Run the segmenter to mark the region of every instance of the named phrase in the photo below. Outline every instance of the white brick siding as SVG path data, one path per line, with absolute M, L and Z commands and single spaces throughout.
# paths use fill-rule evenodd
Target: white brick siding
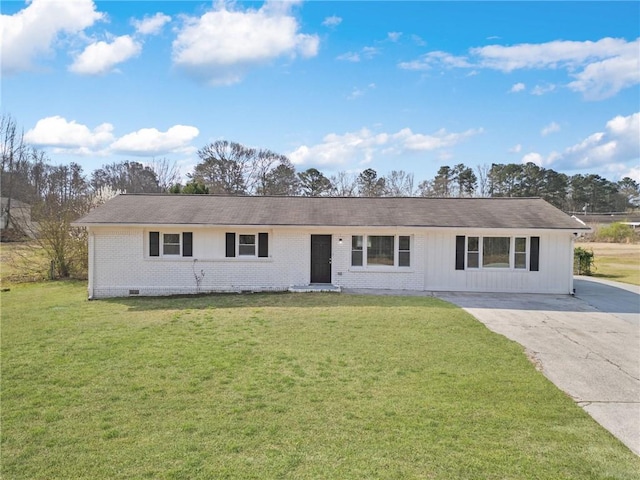
M 149 228 L 135 227 L 121 228 L 91 227 L 89 239 L 89 297 L 95 298 L 133 295 L 150 295 L 189 294 L 201 292 L 276 291 L 310 283 L 311 234 L 332 234 L 332 254 L 331 275 L 333 284 L 346 288 L 366 288 L 407 290 L 554 293 L 571 293 L 572 238 L 568 232 L 517 232 L 518 235 L 540 235 L 540 272 L 508 270 L 492 271 L 455 270 L 455 232 L 450 230 L 372 229 L 353 232 L 336 229 L 252 228 L 221 228 L 188 226 L 180 228 Z M 396 237 L 401 234 L 411 236 L 410 267 L 351 267 L 351 235 L 370 235 L 394 235 Z M 225 258 L 225 232 L 258 234 L 266 231 L 269 236 L 269 256 L 265 258 Z M 172 256 L 149 257 L 149 234 L 150 230 L 166 233 L 193 232 L 193 257 Z M 482 232 L 465 232 L 466 235 L 482 235 Z M 515 236 L 513 231 L 501 234 Z

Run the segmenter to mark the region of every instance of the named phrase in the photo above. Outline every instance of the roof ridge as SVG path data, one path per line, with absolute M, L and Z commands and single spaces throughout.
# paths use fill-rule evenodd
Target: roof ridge
M 153 196 L 164 197 L 173 197 L 178 198 L 182 197 L 217 198 L 267 198 L 290 199 L 358 199 L 375 201 L 379 200 L 398 199 L 440 200 L 449 200 L 464 201 L 475 200 L 500 201 L 523 200 L 532 200 L 543 199 L 539 196 L 524 197 L 437 197 L 415 196 L 314 196 L 292 195 L 255 195 L 243 194 L 239 195 L 235 194 L 199 194 L 167 193 L 157 192 L 155 193 L 121 193 L 116 196 L 130 196 L 149 197 Z

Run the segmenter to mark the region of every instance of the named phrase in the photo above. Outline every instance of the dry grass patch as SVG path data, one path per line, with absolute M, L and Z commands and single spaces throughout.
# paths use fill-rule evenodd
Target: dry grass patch
M 640 285 L 640 244 L 614 243 L 590 242 L 581 242 L 575 245 L 589 250 L 593 250 L 595 257 L 595 267 L 593 276 L 631 284 Z

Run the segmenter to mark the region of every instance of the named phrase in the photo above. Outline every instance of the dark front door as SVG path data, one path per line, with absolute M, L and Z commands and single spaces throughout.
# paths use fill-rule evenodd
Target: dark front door
M 331 283 L 331 247 L 332 235 L 311 235 L 311 283 Z

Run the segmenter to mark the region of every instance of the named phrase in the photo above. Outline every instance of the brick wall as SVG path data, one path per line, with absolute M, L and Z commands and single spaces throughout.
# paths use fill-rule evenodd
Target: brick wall
M 566 232 L 544 234 L 533 232 L 541 236 L 540 271 L 455 271 L 455 231 L 433 231 L 411 232 L 407 229 L 382 229 L 358 232 L 315 229 L 302 230 L 291 228 L 261 229 L 241 229 L 191 227 L 187 229 L 152 229 L 167 233 L 193 232 L 193 257 L 149 257 L 148 230 L 138 227 L 112 229 L 96 226 L 90 230 L 90 248 L 89 297 L 96 298 L 136 295 L 162 295 L 207 292 L 270 291 L 286 290 L 292 286 L 308 285 L 310 280 L 311 234 L 332 234 L 332 284 L 347 288 L 364 288 L 414 290 L 487 291 L 516 291 L 534 293 L 569 293 L 572 286 L 570 270 L 572 258 L 571 235 Z M 351 267 L 351 238 L 352 234 L 394 235 L 411 235 L 411 267 Z M 225 235 L 227 231 L 256 234 L 266 231 L 269 235 L 269 254 L 267 258 L 225 257 Z

